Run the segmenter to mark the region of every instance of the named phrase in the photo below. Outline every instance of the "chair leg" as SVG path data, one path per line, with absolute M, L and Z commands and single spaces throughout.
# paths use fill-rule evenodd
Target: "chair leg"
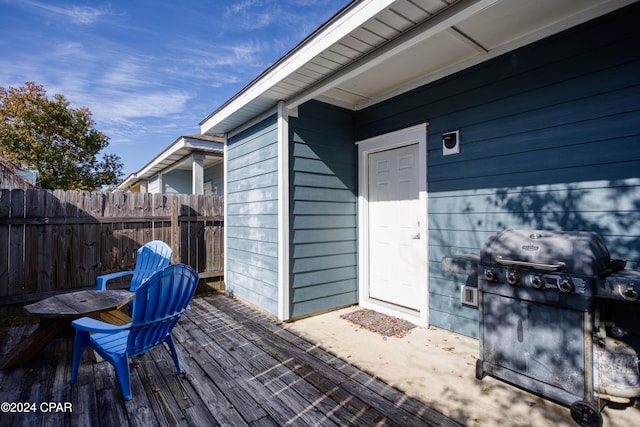
M 178 354 L 175 347 L 171 334 L 169 334 L 165 340 L 165 341 L 168 345 L 174 362 L 177 370 L 180 374 L 185 372 L 180 363 Z
M 123 356 L 118 356 L 113 359 L 113 365 L 115 369 L 123 396 L 125 400 L 131 400 L 132 396 L 131 394 L 130 375 L 130 370 L 129 363 L 127 355 L 121 355 Z
M 90 338 L 90 334 L 86 331 L 80 330 L 76 330 L 74 341 L 72 361 L 72 370 L 71 374 L 70 383 L 75 383 L 77 380 L 78 373 L 84 351 L 89 344 Z

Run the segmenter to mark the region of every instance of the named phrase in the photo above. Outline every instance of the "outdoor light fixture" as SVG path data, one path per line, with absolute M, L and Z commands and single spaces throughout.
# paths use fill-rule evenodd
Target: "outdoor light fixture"
M 460 144 L 459 131 L 457 130 L 455 131 L 447 132 L 442 134 L 442 140 L 443 154 L 444 156 L 448 155 L 457 154 L 460 152 Z

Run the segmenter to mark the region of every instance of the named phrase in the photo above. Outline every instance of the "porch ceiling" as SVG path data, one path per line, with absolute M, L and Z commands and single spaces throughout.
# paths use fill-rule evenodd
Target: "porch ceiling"
M 294 108 L 311 99 L 317 99 L 354 110 L 358 110 L 517 48 L 622 7 L 637 0 L 410 0 L 390 0 L 384 1 L 364 0 L 351 3 L 236 95 L 200 123 L 202 134 L 219 135 L 232 131 L 255 117 L 268 111 L 282 100 L 288 108 Z

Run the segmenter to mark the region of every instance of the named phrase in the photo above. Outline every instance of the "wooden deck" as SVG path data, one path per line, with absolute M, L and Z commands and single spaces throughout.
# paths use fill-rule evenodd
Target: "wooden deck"
M 76 384 L 68 385 L 72 344 L 71 336 L 56 339 L 28 364 L 0 372 L 0 402 L 35 403 L 35 412 L 21 413 L 0 412 L 0 426 L 216 426 L 366 426 L 375 425 L 396 426 L 459 425 L 421 402 L 411 398 L 281 327 L 277 323 L 239 302 L 222 295 L 209 295 L 194 298 L 189 311 L 173 331 L 186 375 L 177 374 L 168 350 L 160 348 L 131 359 L 133 400 L 126 402 L 122 398 L 114 371 L 109 363 L 91 361 L 87 352 Z M 0 354 L 21 338 L 24 328 L 13 328 L 3 344 Z M 48 411 L 47 401 L 61 404 Z

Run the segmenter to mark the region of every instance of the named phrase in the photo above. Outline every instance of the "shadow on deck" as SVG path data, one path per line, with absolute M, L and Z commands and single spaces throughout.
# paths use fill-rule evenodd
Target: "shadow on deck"
M 113 367 L 106 362 L 91 362 L 86 351 L 77 384 L 69 385 L 72 337 L 56 339 L 28 364 L 0 372 L 0 401 L 31 405 L 15 408 L 30 411 L 19 413 L 0 411 L 0 426 L 48 425 L 55 426 L 179 426 L 285 426 L 351 426 L 385 425 L 390 426 L 459 425 L 421 402 L 413 399 L 280 326 L 275 322 L 239 302 L 221 295 L 209 295 L 194 298 L 191 309 L 174 329 L 174 336 L 186 375 L 177 374 L 168 350 L 159 348 L 131 359 L 131 381 L 133 400 L 123 401 Z M 20 339 L 21 330 L 14 327 L 3 344 L 2 352 L 12 345 L 12 340 Z

